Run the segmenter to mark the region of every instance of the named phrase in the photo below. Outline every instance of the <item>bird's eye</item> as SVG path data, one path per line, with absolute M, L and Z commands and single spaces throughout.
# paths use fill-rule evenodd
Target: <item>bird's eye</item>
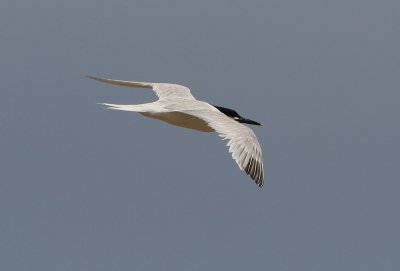
M 241 118 L 237 117 L 234 117 L 235 120 L 239 120 Z

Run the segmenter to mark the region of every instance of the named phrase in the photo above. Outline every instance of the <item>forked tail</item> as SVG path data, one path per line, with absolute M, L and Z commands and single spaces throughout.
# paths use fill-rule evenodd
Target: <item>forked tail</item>
M 121 104 L 116 104 L 102 103 L 98 103 L 98 104 L 106 106 L 106 109 L 110 109 L 117 110 L 125 111 L 142 112 L 146 112 L 151 107 L 150 105 L 152 104 L 143 104 L 133 105 L 125 104 L 127 105 Z

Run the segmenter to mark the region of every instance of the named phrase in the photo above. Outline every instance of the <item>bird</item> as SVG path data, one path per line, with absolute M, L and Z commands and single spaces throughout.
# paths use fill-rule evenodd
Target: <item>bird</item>
M 260 123 L 240 116 L 235 110 L 220 106 L 215 105 L 195 99 L 189 88 L 178 84 L 142 82 L 134 81 L 124 81 L 92 76 L 87 76 L 88 78 L 114 85 L 127 87 L 152 89 L 158 97 L 158 101 L 142 104 L 121 104 L 99 103 L 109 109 L 137 112 L 147 117 L 157 119 L 173 125 L 190 129 L 202 132 L 217 132 L 220 137 L 224 140 L 228 140 L 227 145 L 232 156 L 239 168 L 252 178 L 256 184 L 261 188 L 264 184 L 264 176 L 262 152 L 261 147 L 256 136 L 252 130 L 243 124 L 247 124 L 259 126 L 264 126 Z

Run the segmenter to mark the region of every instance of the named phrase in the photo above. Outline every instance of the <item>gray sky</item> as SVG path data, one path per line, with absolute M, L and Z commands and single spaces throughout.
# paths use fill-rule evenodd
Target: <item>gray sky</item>
M 400 270 L 400 218 L 399 213 L 400 117 L 400 2 L 363 0 L 315 1 L 123 1 L 73 1 L 20 1 L 2 0 L 0 4 L 0 75 L 2 84 L 0 100 L 0 270 L 13 270 L 360 270 Z M 142 89 L 127 89 L 98 83 L 84 78 L 88 74 L 119 79 L 177 83 L 189 86 L 196 98 L 235 109 L 244 116 L 267 124 L 264 128 L 253 128 L 263 148 L 267 182 L 261 190 L 238 168 L 218 136 L 178 128 L 132 113 L 103 110 L 97 102 L 138 103 L 154 100 L 156 95 Z

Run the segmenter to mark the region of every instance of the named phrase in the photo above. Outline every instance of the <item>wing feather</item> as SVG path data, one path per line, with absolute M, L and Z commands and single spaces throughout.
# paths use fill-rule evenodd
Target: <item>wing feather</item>
M 136 81 L 126 81 L 110 79 L 98 77 L 91 76 L 87 76 L 88 78 L 96 80 L 105 83 L 121 86 L 139 88 L 147 88 L 152 89 L 161 100 L 192 100 L 196 99 L 190 94 L 190 89 L 184 86 L 175 84 L 163 83 L 140 82 Z
M 220 112 L 205 110 L 183 110 L 185 113 L 190 114 L 202 119 L 207 122 L 209 126 L 215 130 L 223 140 L 228 139 L 227 145 L 232 156 L 232 157 L 238 165 L 240 169 L 246 172 L 255 182 L 259 187 L 263 186 L 264 182 L 263 163 L 261 147 L 256 136 L 252 130 L 246 126 L 228 117 Z

